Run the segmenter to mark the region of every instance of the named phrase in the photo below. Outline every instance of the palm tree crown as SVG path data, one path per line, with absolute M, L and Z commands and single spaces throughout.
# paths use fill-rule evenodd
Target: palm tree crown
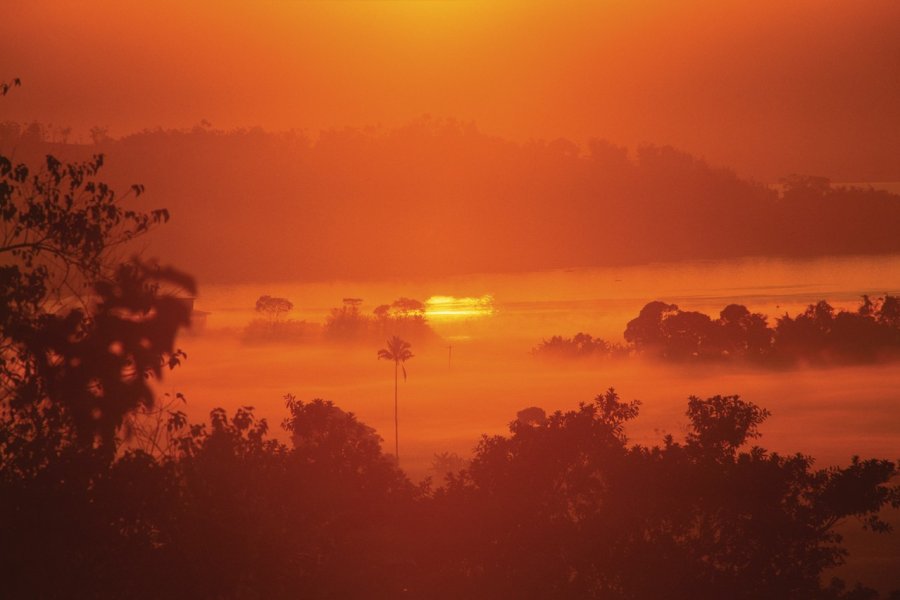
M 414 356 L 411 351 L 411 344 L 395 335 L 386 341 L 387 347 L 378 351 L 378 358 L 393 361 L 397 364 L 401 364 Z M 406 374 L 404 368 L 404 377 L 406 380 Z

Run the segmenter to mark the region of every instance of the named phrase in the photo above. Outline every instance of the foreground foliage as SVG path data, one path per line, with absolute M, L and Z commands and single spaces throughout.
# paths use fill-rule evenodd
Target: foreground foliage
M 513 422 L 510 436 L 484 437 L 471 466 L 433 498 L 444 558 L 440 588 L 454 586 L 465 597 L 732 598 L 825 598 L 819 579 L 823 571 L 842 562 L 844 555 L 834 524 L 847 517 L 857 517 L 867 527 L 880 531 L 886 528 L 877 511 L 886 504 L 898 505 L 900 492 L 889 484 L 897 466 L 887 461 L 854 459 L 849 468 L 813 470 L 810 456 L 783 456 L 745 445 L 769 413 L 733 395 L 689 400 L 690 432 L 681 443 L 668 435 L 659 446 L 628 445 L 624 425 L 638 414 L 638 403 L 621 403 L 613 389 L 574 411 L 551 415 L 545 422 Z
M 86 161 L 64 163 L 48 155 L 39 169 L 0 155 L 0 381 L 0 451 L 19 459 L 34 446 L 72 444 L 113 454 L 115 432 L 130 411 L 154 401 L 146 378 L 178 363 L 183 354 L 175 348 L 176 332 L 189 324 L 189 308 L 171 293 L 175 290 L 194 293 L 194 281 L 183 273 L 136 260 L 123 263 L 119 254 L 126 243 L 168 219 L 165 209 L 143 212 L 128 208 L 127 196 L 120 196 L 99 178 L 104 156 L 98 154 Z M 139 196 L 144 187 L 135 184 L 128 193 Z
M 507 598 L 797 598 L 876 597 L 860 588 L 842 597 L 841 584 L 822 586 L 821 575 L 846 558 L 835 525 L 850 517 L 878 533 L 888 530 L 878 511 L 900 503 L 894 462 L 854 458 L 848 467 L 814 470 L 810 456 L 784 456 L 747 444 L 769 413 L 735 396 L 689 399 L 689 434 L 681 441 L 668 436 L 657 446 L 629 445 L 625 426 L 638 415 L 639 402 L 625 403 L 611 390 L 575 410 L 513 421 L 508 436 L 483 437 L 468 467 L 450 475 L 437 489 L 413 485 L 381 449 L 381 438 L 353 416 L 322 400 L 305 403 L 287 396 L 286 443 L 269 437 L 268 425 L 245 406 L 231 416 L 216 408 L 205 425 L 188 425 L 182 413 L 172 411 L 166 430 L 168 452 L 151 453 L 123 448 L 114 462 L 101 461 L 87 449 L 49 450 L 43 456 L 14 457 L 6 445 L 0 485 L 4 586 L 14 597 L 57 597 L 76 589 L 84 596 L 125 597 Z M 24 459 L 31 469 L 15 468 Z
M 166 210 L 136 211 L 99 178 L 104 156 L 96 155 L 87 161 L 63 162 L 48 155 L 38 169 L 0 154 L 0 515 L 0 547 L 4 598 L 134 595 L 131 587 L 145 578 L 129 575 L 126 561 L 146 562 L 156 556 L 162 528 L 158 506 L 172 495 L 162 465 L 146 454 L 120 454 L 123 427 L 138 409 L 152 409 L 155 399 L 149 380 L 176 366 L 185 355 L 174 346 L 177 332 L 190 324 L 190 308 L 176 293 L 195 294 L 194 281 L 183 273 L 135 259 L 124 263 L 119 255 L 126 243 L 168 219 Z M 143 186 L 131 186 L 131 195 L 141 194 Z M 10 84 L 1 84 L 0 95 L 8 93 Z M 123 573 L 112 581 L 110 573 Z

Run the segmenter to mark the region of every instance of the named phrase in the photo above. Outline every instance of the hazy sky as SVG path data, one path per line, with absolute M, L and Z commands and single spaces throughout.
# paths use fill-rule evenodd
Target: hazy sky
M 205 119 L 220 128 L 260 125 L 268 129 L 302 128 L 312 130 L 349 125 L 396 125 L 425 113 L 475 122 L 481 130 L 517 139 L 564 136 L 581 143 L 593 135 L 630 145 L 642 142 L 669 143 L 756 177 L 795 170 L 840 176 L 884 176 L 884 169 L 866 168 L 900 155 L 900 4 L 897 0 L 847 1 L 601 1 L 537 2 L 524 0 L 215 2 L 105 2 L 8 2 L 0 27 L 0 78 L 21 77 L 25 86 L 4 100 L 0 119 L 71 125 L 84 135 L 91 125 L 108 126 L 114 136 L 149 127 L 190 127 Z

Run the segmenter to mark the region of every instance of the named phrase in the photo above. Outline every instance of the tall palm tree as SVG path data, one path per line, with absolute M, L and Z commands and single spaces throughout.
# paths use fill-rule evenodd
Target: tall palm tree
M 402 370 L 404 377 L 404 381 L 406 381 L 407 375 L 403 363 L 414 356 L 410 350 L 411 344 L 395 335 L 387 340 L 387 347 L 378 351 L 378 358 L 388 360 L 394 361 L 395 365 L 395 456 L 399 464 L 399 446 L 398 423 L 398 370 Z

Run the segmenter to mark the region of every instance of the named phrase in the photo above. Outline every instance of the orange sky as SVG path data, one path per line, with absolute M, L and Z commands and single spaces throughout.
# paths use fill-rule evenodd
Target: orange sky
M 313 130 L 335 126 L 404 123 L 424 113 L 473 121 L 483 130 L 517 139 L 564 136 L 581 143 L 593 135 L 630 145 L 642 142 L 669 143 L 757 178 L 797 170 L 841 177 L 871 178 L 900 177 L 877 166 L 900 154 L 900 4 L 896 0 L 848 1 L 617 2 L 459 1 L 281 1 L 265 2 L 156 2 L 137 7 L 121 2 L 16 2 L 5 7 L 0 30 L 0 78 L 21 77 L 26 86 L 4 101 L 2 118 L 73 126 L 84 133 L 91 125 L 105 125 L 115 135 L 151 127 L 190 127 L 205 119 L 222 128 L 259 125 L 269 129 L 302 128 Z

